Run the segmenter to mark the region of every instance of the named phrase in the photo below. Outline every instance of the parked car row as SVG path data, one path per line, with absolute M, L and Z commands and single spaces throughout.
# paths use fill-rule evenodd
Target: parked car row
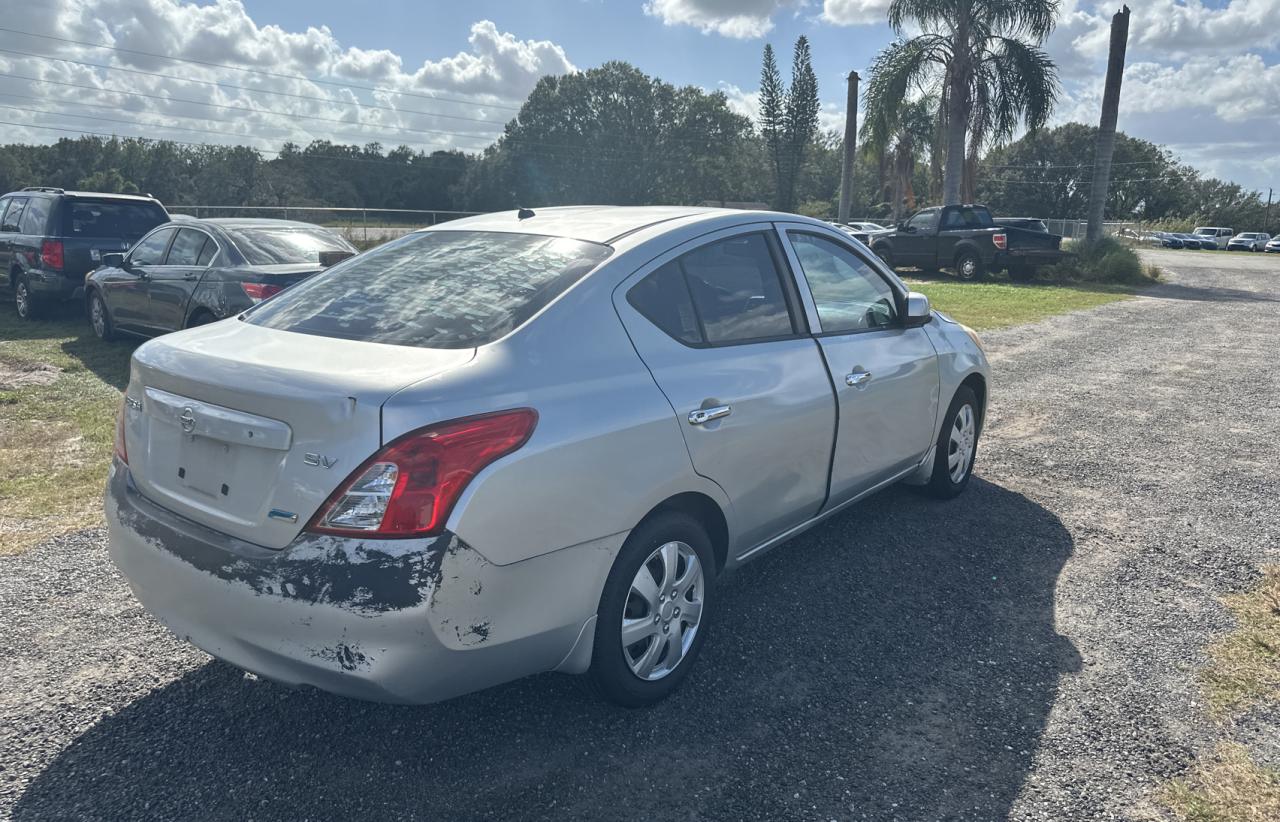
M 152 336 L 229 317 L 357 252 L 354 247 L 334 231 L 303 222 L 265 219 L 197 219 L 171 214 L 153 197 L 70 191 L 56 188 L 32 187 L 0 197 L 0 263 L 7 271 L 18 316 L 30 320 L 57 303 L 82 300 L 95 335 L 106 341 L 119 333 Z
M 1199 227 L 1192 233 L 1170 232 L 1153 232 L 1142 237 L 1146 243 L 1163 248 L 1183 249 L 1218 250 L 1259 252 L 1263 251 L 1280 252 L 1280 243 L 1264 232 L 1248 232 L 1234 233 L 1232 229 L 1213 227 Z

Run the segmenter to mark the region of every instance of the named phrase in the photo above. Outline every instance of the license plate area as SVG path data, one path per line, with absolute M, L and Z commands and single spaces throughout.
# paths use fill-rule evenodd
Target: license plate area
M 214 499 L 230 497 L 233 489 L 231 483 L 236 478 L 235 461 L 230 444 L 198 436 L 185 435 L 179 442 L 176 476 L 180 485 Z

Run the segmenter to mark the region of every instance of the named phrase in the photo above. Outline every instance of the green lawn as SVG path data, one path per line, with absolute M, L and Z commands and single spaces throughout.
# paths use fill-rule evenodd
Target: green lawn
M 128 379 L 128 360 L 136 342 L 99 343 L 75 307 L 68 307 L 52 318 L 32 323 L 19 322 L 10 306 L 8 291 L 0 291 L 5 303 L 0 308 L 0 431 L 5 432 L 0 441 L 0 553 L 18 552 L 49 537 L 101 522 L 101 491 L 110 457 L 122 388 Z M 941 276 L 926 280 L 910 279 L 912 287 L 927 293 L 936 307 L 978 330 L 1031 322 L 1046 316 L 1124 299 L 1131 291 L 1099 286 L 1017 285 L 1005 283 L 963 283 Z
M 0 431 L 4 432 L 0 440 L 0 553 L 15 553 L 46 538 L 101 522 L 101 495 L 112 447 L 116 415 L 128 374 L 128 358 L 135 345 L 128 343 L 103 344 L 94 337 L 86 321 L 71 306 L 54 318 L 32 323 L 20 322 L 6 298 L 0 310 Z
M 1066 285 L 1042 283 L 1018 284 L 998 281 L 973 283 L 962 282 L 944 275 L 923 279 L 907 274 L 903 278 L 912 288 L 926 294 L 934 308 L 979 331 L 1033 322 L 1048 316 L 1097 306 L 1129 298 L 1135 292 L 1132 288 L 1095 284 L 1078 284 Z

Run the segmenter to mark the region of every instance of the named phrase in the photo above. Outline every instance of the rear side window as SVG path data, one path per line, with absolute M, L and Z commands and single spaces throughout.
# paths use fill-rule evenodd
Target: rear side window
M 135 241 L 156 226 L 169 221 L 167 213 L 156 203 L 143 201 L 91 200 L 77 198 L 65 200 L 62 209 L 62 230 L 64 235 L 73 237 L 120 238 Z
M 9 232 L 15 232 L 19 231 L 21 218 L 24 211 L 27 198 L 14 198 L 9 204 L 3 215 L 0 219 L 0 231 Z
M 350 246 L 337 235 L 319 228 L 290 228 L 254 228 L 226 229 L 236 247 L 250 265 L 309 264 L 319 264 L 321 251 L 351 251 Z
M 490 343 L 513 331 L 612 254 L 610 246 L 559 237 L 472 231 L 434 231 L 412 234 L 341 263 L 293 287 L 247 314 L 246 321 L 264 327 L 322 336 L 390 344 L 434 348 L 464 348 Z
M 48 219 L 51 203 L 49 199 L 41 197 L 33 197 L 28 202 L 20 223 L 22 233 L 30 235 L 42 235 L 46 233 Z
M 756 233 L 716 241 L 688 253 L 652 273 L 628 292 L 628 301 L 644 316 L 672 337 L 687 344 L 731 344 L 791 336 L 796 330 L 782 287 L 773 247 L 764 234 Z
M 211 242 L 203 232 L 191 229 L 185 228 L 179 231 L 168 253 L 165 263 L 169 265 L 196 266 L 206 242 Z
M 204 246 L 200 253 L 197 263 L 198 266 L 205 267 L 211 265 L 219 250 L 217 243 L 213 240 L 209 239 Z

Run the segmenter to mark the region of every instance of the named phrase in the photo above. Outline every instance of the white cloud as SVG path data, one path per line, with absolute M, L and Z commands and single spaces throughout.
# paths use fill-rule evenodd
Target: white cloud
M 486 20 L 473 24 L 466 49 L 410 68 L 396 52 L 344 47 L 326 26 L 297 31 L 256 23 L 239 0 L 220 0 L 201 6 L 187 0 L 49 0 L 42 4 L 21 4 L 6 12 L 5 27 L 63 39 L 55 40 L 7 34 L 0 47 L 107 66 L 103 68 L 0 53 L 0 71 L 36 80 L 0 79 L 0 121 L 30 125 L 0 125 L 0 142 L 55 139 L 66 134 L 30 126 L 166 138 L 189 142 L 236 142 L 272 150 L 286 140 L 305 143 L 315 138 L 352 143 L 406 144 L 428 150 L 450 147 L 478 150 L 493 140 L 541 76 L 577 71 L 561 47 L 551 41 L 523 40 Z M 138 52 L 251 68 L 252 73 L 172 61 Z M 64 39 L 112 45 L 115 51 L 76 45 Z M 381 88 L 376 92 L 332 85 L 345 82 Z M 451 100 L 423 99 L 436 94 Z
M 644 4 L 644 13 L 660 18 L 666 26 L 687 25 L 695 27 L 706 34 L 713 33 L 736 39 L 747 39 L 761 37 L 773 29 L 772 17 L 776 12 L 785 7 L 797 5 L 800 0 L 650 0 Z
M 821 20 L 832 24 L 844 26 L 866 24 L 880 24 L 886 21 L 889 0 L 824 0 Z

